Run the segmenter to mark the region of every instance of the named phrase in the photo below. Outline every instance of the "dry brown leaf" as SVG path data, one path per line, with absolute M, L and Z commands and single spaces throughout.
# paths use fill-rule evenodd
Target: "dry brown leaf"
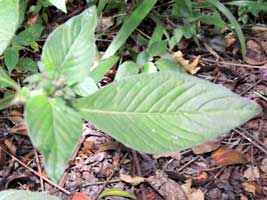
M 146 182 L 155 190 L 166 200 L 188 200 L 187 196 L 183 189 L 182 190 L 181 186 L 171 179 L 168 178 L 167 174 L 160 170 L 157 170 L 155 176 L 150 176 L 150 177 L 146 179 Z
M 245 156 L 239 151 L 231 149 L 227 146 L 223 146 L 219 148 L 219 149 L 212 153 L 211 157 L 216 161 L 216 165 L 219 166 L 231 165 L 236 164 L 240 164 L 247 163 L 247 160 Z
M 206 180 L 208 178 L 208 174 L 206 172 L 202 171 L 203 172 L 200 172 L 198 176 L 191 177 L 193 178 L 191 179 L 198 180 Z
M 248 198 L 242 194 L 240 194 L 240 200 L 248 200 Z
M 73 195 L 71 200 L 93 200 L 91 198 L 79 192 L 75 192 L 74 195 Z
M 244 177 L 248 179 L 250 181 L 256 180 L 256 179 L 260 178 L 260 173 L 258 167 L 254 166 L 249 166 L 251 167 L 248 167 L 244 173 Z
M 236 39 L 234 34 L 229 34 L 225 37 L 226 41 L 226 48 L 229 48 L 230 47 L 235 43 Z
M 195 189 L 191 188 L 192 184 L 192 179 L 189 179 L 184 182 L 186 183 L 181 186 L 182 188 L 185 192 L 187 194 L 188 200 L 202 200 L 206 199 L 204 197 L 204 193 L 199 189 Z
M 0 147 L 0 169 L 2 169 L 5 163 L 6 157 L 6 155 L 2 148 L 3 148 L 4 145 L 1 144 Z
M 154 159 L 165 158 L 166 158 L 170 157 L 174 159 L 179 160 L 181 159 L 181 153 L 179 152 L 175 152 L 173 153 L 169 153 L 155 154 L 153 156 Z
M 142 177 L 140 177 L 138 176 L 134 177 L 124 174 L 120 174 L 120 179 L 125 182 L 135 186 L 140 184 L 141 183 L 142 183 L 146 180 Z
M 263 172 L 267 174 L 267 158 L 265 158 L 261 161 L 260 168 L 262 171 Z
M 8 150 L 11 154 L 16 155 L 16 152 L 17 148 L 16 147 L 10 140 L 6 139 L 4 140 L 4 144 Z
M 110 150 L 114 150 L 118 149 L 119 145 L 120 144 L 116 141 L 109 141 L 105 143 L 98 146 L 98 151 L 96 152 L 102 152 Z
M 185 59 L 184 60 L 184 56 L 182 52 L 180 51 L 173 53 L 174 58 L 178 61 L 179 61 L 179 62 L 185 69 L 187 71 L 191 74 L 196 74 L 200 69 L 201 68 L 197 66 L 200 64 L 200 60 L 201 56 L 197 56 L 190 64 L 190 61 Z
M 92 152 L 96 152 L 98 149 L 96 146 L 94 141 L 89 140 L 85 140 L 83 144 L 85 150 Z
M 21 122 L 18 124 L 17 124 L 9 130 L 9 133 L 14 134 L 26 136 L 28 136 L 28 130 L 24 121 L 22 122 Z
M 216 141 L 208 141 L 208 142 L 198 145 L 192 148 L 193 153 L 199 155 L 197 154 L 202 154 L 214 151 L 215 150 L 220 146 L 220 143 Z
M 245 191 L 252 193 L 254 195 L 256 195 L 256 189 L 255 185 L 251 184 L 247 182 L 243 183 L 242 184 L 242 185 Z
M 247 50 L 246 61 L 248 64 L 255 65 L 262 65 L 266 63 L 267 63 L 267 61 L 265 53 L 262 47 L 259 43 L 254 40 L 249 40 L 247 43 Z
M 261 26 L 255 26 L 251 28 L 252 35 L 255 37 L 260 38 L 263 40 L 267 40 L 267 27 Z

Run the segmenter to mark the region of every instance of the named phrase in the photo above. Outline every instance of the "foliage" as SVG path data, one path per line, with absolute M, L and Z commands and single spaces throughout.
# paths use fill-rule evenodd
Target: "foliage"
M 118 51 L 155 4 L 156 1 L 141 1 L 134 10 L 125 20 L 120 30 L 100 60 L 96 58 L 97 51 L 95 43 L 95 29 L 97 25 L 97 10 L 95 6 L 91 6 L 85 11 L 69 20 L 54 30 L 45 42 L 39 66 L 40 73 L 36 73 L 25 80 L 22 88 L 0 68 L 0 88 L 9 92 L 0 104 L 0 108 L 16 103 L 25 103 L 25 118 L 32 144 L 43 154 L 45 161 L 45 168 L 50 178 L 55 182 L 59 181 L 82 133 L 82 118 L 88 119 L 96 126 L 127 146 L 142 152 L 151 153 L 159 153 L 182 150 L 201 143 L 228 131 L 234 127 L 241 125 L 262 111 L 260 107 L 242 98 L 223 87 L 188 75 L 178 67 L 178 63 L 170 54 L 166 53 L 167 43 L 172 47 L 179 38 L 195 36 L 194 27 L 191 23 L 196 16 L 192 2 L 188 0 L 174 2 L 175 16 L 184 20 L 183 32 L 176 29 L 175 37 L 163 39 L 163 35 L 168 35 L 159 21 L 147 46 L 136 58 L 136 62 L 128 61 L 120 65 L 114 82 L 100 89 L 96 85 L 108 70 L 118 61 L 119 57 L 114 55 Z M 17 59 L 17 53 L 21 46 L 28 45 L 38 39 L 42 31 L 40 23 L 26 28 L 12 41 L 12 45 L 5 50 L 5 61 L 10 72 L 18 62 L 33 64 L 28 60 Z M 225 14 L 238 33 L 241 41 L 243 43 L 241 29 L 227 8 L 221 2 L 208 0 L 209 5 Z M 13 23 L 11 35 L 2 47 L 2 51 L 7 47 L 16 29 Z M 65 11 L 64 5 L 58 1 L 49 1 Z M 109 3 L 102 1 L 98 13 Z M 0 19 L 3 12 L 4 8 L 0 6 Z M 158 56 L 160 58 L 154 62 L 153 58 Z M 7 0 L 0 0 L 1 4 Z M 215 14 L 215 18 L 220 15 Z
M 0 200 L 11 200 L 9 199 L 16 200 L 26 199 L 29 200 L 60 200 L 60 198 L 53 196 L 49 195 L 45 193 L 32 192 L 16 190 L 8 190 L 0 192 Z

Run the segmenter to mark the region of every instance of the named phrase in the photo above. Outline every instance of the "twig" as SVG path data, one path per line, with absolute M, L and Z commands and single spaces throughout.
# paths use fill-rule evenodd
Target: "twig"
M 250 86 L 244 91 L 240 93 L 241 96 L 247 93 L 248 92 L 257 85 L 263 81 L 261 80 L 259 80 Z
M 111 174 L 107 179 L 104 184 L 98 192 L 96 196 L 96 200 L 105 188 L 109 182 L 110 182 L 114 175 L 116 171 L 118 171 L 119 168 L 122 163 L 126 158 L 128 156 L 128 152 L 127 154 L 125 154 L 123 158 L 121 160 L 117 166 L 115 166 L 115 167 Z M 120 152 L 120 148 L 119 151 L 117 152 Z
M 223 166 L 215 175 L 211 180 L 210 182 L 205 185 L 205 188 L 207 188 L 219 175 L 223 172 L 226 167 L 227 166 Z
M 5 149 L 0 146 L 1 149 L 13 159 L 21 165 L 27 169 L 35 175 L 39 177 L 41 176 L 43 180 L 47 181 L 46 182 L 60 190 L 62 192 L 68 195 L 71 195 L 71 192 L 70 192 L 65 189 L 54 183 L 50 180 L 37 172 L 31 168 L 29 167 L 21 161 L 15 156 L 9 152 L 5 150 Z
M 42 170 L 39 157 L 38 153 L 36 149 L 34 149 L 34 151 L 37 167 L 39 175 L 40 174 L 42 174 Z M 45 191 L 44 184 L 42 176 L 39 176 L 40 180 L 41 190 L 44 191 Z
M 132 150 L 133 160 L 133 161 L 135 165 L 137 176 L 142 176 L 141 170 L 138 157 L 136 151 Z M 140 184 L 141 192 L 142 200 L 145 200 L 146 198 L 146 196 L 144 192 L 144 186 L 142 183 Z
M 250 142 L 252 144 L 263 152 L 267 155 L 267 150 L 265 146 L 256 138 L 251 134 L 246 131 L 247 130 L 241 129 L 241 130 L 247 133 L 250 136 L 248 136 L 242 132 L 236 129 L 234 129 L 234 131 Z
M 200 156 L 198 156 L 196 157 L 182 166 L 176 171 L 179 172 L 181 171 L 188 166 L 200 158 Z
M 267 69 L 267 66 L 258 66 L 245 64 L 233 63 L 222 61 L 216 61 L 208 59 L 202 58 L 201 61 L 207 62 L 220 64 L 225 65 L 229 65 L 239 67 L 255 68 L 260 69 Z

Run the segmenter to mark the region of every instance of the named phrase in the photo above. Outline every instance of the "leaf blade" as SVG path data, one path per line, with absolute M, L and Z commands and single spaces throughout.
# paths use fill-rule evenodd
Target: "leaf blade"
M 1 191 L 0 194 L 0 200 L 10 200 L 8 199 L 19 200 L 23 199 L 32 200 L 61 200 L 58 197 L 49 195 L 50 194 L 35 192 L 23 191 L 19 190 L 15 190 L 11 189 L 13 190 L 9 190 Z
M 97 22 L 97 16 L 95 7 L 91 7 L 85 11 L 81 14 L 72 18 L 64 24 L 57 28 L 48 38 L 44 46 L 44 49 L 42 55 L 41 60 L 44 65 L 45 70 L 50 73 L 57 73 L 63 76 L 68 79 L 68 84 L 73 84 L 78 82 L 82 80 L 87 76 L 88 76 L 90 67 L 93 66 L 95 58 L 96 50 L 94 34 L 95 29 Z
M 27 102 L 25 112 L 25 118 L 31 140 L 33 143 L 44 156 L 45 160 L 45 167 L 47 172 L 49 176 L 54 181 L 59 181 L 61 177 L 70 158 L 74 151 L 82 132 L 82 122 L 79 114 L 78 114 L 73 110 L 65 105 L 61 99 L 50 99 L 43 95 L 39 95 L 31 98 Z
M 176 151 L 191 147 L 228 131 L 234 127 L 242 124 L 261 111 L 259 107 L 246 101 L 227 89 L 203 80 L 180 73 L 170 72 L 158 73 L 146 74 L 128 77 L 128 79 L 113 83 L 90 96 L 77 101 L 74 105 L 81 113 L 86 118 L 92 122 L 95 126 L 108 133 L 113 137 L 126 145 L 137 150 L 148 153 L 158 153 Z
M 4 51 L 9 44 L 14 35 L 18 25 L 19 21 L 19 0 L 1 0 L 0 3 L 0 28 L 1 26 L 0 33 L 0 55 L 2 55 Z

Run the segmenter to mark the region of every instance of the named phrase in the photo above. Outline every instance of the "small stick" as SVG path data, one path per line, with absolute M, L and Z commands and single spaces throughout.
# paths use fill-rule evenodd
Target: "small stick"
M 39 175 L 40 174 L 42 174 L 42 170 L 39 157 L 38 153 L 36 149 L 34 149 L 34 151 L 37 167 Z M 40 183 L 42 192 L 46 191 L 45 190 L 44 186 L 44 182 L 42 176 L 38 177 L 40 178 Z
M 252 68 L 263 69 L 267 69 L 267 66 L 258 66 L 245 64 L 233 63 L 222 61 L 216 61 L 204 58 L 202 58 L 201 61 L 207 62 L 220 64 L 225 65 L 230 65 L 238 67 L 243 67 Z
M 54 183 L 50 180 L 37 172 L 31 168 L 29 167 L 21 161 L 15 156 L 9 152 L 5 150 L 5 149 L 0 146 L 1 149 L 13 159 L 21 165 L 27 169 L 35 175 L 39 177 L 41 176 L 43 180 L 44 180 L 51 185 L 55 187 L 64 193 L 68 195 L 71 195 L 71 192 L 70 192 L 65 189 Z
M 252 144 L 255 146 L 267 155 L 267 151 L 264 146 L 263 146 L 259 140 L 250 134 L 249 135 L 249 136 L 246 135 L 240 131 L 236 129 L 234 129 L 234 131 L 250 142 Z M 259 144 L 258 144 L 255 142 L 253 140 L 257 141 Z M 246 132 L 245 130 L 241 129 L 242 131 Z
M 188 166 L 200 158 L 198 155 L 197 157 L 196 157 L 182 166 L 176 171 L 179 172 L 181 171 Z

